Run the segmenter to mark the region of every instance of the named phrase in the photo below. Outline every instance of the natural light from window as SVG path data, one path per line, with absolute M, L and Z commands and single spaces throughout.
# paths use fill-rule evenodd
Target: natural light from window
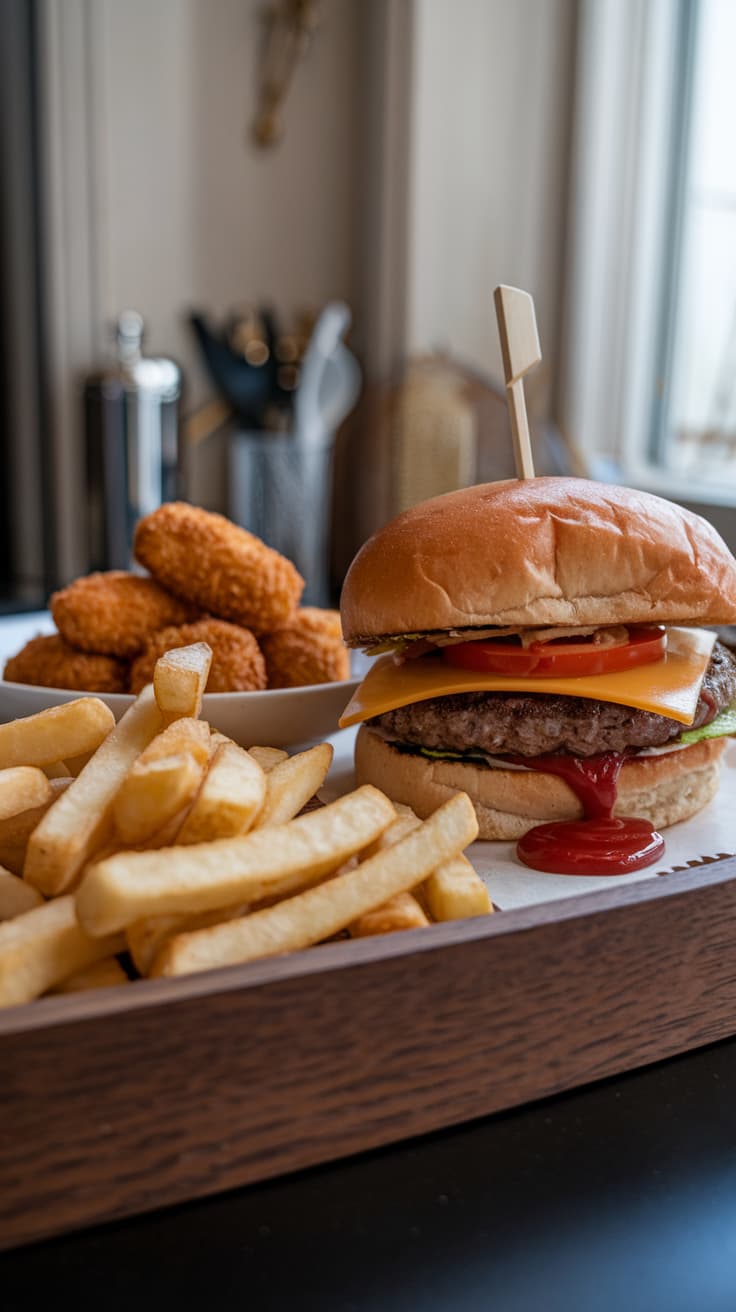
M 736 3 L 732 0 L 699 0 L 692 67 L 692 95 L 679 235 L 676 252 L 670 363 L 664 374 L 671 380 L 664 413 L 665 450 L 661 453 L 669 467 L 702 479 L 736 483 L 736 74 L 733 62 L 736 45 Z

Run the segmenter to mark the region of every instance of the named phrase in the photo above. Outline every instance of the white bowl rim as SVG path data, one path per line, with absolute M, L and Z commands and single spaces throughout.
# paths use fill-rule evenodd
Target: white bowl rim
M 204 700 L 227 698 L 247 698 L 279 695 L 287 699 L 292 696 L 297 697 L 304 694 L 341 688 L 345 690 L 358 687 L 362 680 L 359 676 L 346 680 L 334 681 L 277 689 L 235 690 L 230 692 L 204 693 Z M 74 695 L 81 697 L 102 697 L 116 703 L 132 702 L 138 694 L 128 693 L 109 693 L 105 691 L 93 691 L 54 687 L 46 685 L 19 683 L 0 678 L 0 690 L 5 688 L 24 693 L 59 693 L 65 696 Z

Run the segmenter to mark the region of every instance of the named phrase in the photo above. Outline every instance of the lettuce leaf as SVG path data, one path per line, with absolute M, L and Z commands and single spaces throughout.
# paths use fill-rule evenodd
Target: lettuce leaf
M 426 638 L 429 634 L 415 633 L 410 633 L 401 635 L 389 636 L 364 647 L 365 655 L 374 656 L 391 653 L 401 654 L 412 642 Z
M 465 762 L 471 761 L 483 765 L 488 765 L 484 753 L 475 752 L 471 749 L 466 752 L 462 752 L 447 750 L 430 749 L 416 744 L 409 744 L 398 741 L 391 741 L 391 746 L 400 752 L 407 754 L 418 755 L 434 760 L 449 760 Z
M 736 734 L 736 700 L 722 711 L 708 724 L 698 729 L 689 730 L 679 736 L 676 742 L 689 745 L 701 741 L 729 735 Z

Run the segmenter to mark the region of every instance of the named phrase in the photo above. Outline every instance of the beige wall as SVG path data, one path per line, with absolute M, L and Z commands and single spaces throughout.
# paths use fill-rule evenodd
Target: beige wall
M 93 47 L 97 49 L 99 262 L 100 311 L 106 318 L 132 303 L 150 319 L 150 345 L 174 352 L 187 365 L 198 400 L 204 387 L 181 311 L 195 301 L 222 312 L 240 298 L 268 295 L 284 308 L 341 294 L 355 304 L 366 272 L 358 267 L 357 240 L 371 244 L 359 220 L 367 203 L 365 149 L 372 129 L 363 116 L 367 76 L 367 6 L 386 8 L 384 0 L 322 0 L 323 21 L 307 60 L 299 67 L 287 109 L 285 142 L 272 154 L 253 147 L 247 131 L 254 106 L 261 0 L 95 0 Z M 517 282 L 535 294 L 543 344 L 550 349 L 557 328 L 572 11 L 570 0 L 401 0 L 398 5 L 414 14 L 407 103 L 395 112 L 409 115 L 408 165 L 398 157 L 387 186 L 408 191 L 405 345 L 412 351 L 447 345 L 471 364 L 500 369 L 491 294 L 496 281 Z M 384 167 L 403 124 L 396 119 L 381 147 Z M 372 56 L 388 65 L 394 52 L 389 42 Z
M 51 331 L 60 571 L 67 578 L 84 568 L 80 504 L 83 456 L 74 377 L 86 372 L 109 338 L 109 325 L 122 308 L 138 308 L 147 320 L 147 350 L 174 355 L 186 369 L 189 412 L 212 394 L 184 317 L 194 304 L 220 317 L 241 300 L 269 297 L 281 312 L 343 296 L 355 310 L 355 341 L 371 385 L 395 379 L 407 354 L 442 346 L 487 373 L 500 374 L 491 292 L 497 282 L 516 282 L 535 294 L 546 371 L 537 371 L 528 388 L 544 410 L 554 369 L 559 302 L 569 74 L 574 0 L 322 0 L 320 31 L 297 73 L 287 106 L 285 141 L 273 152 L 258 151 L 248 137 L 255 105 L 262 0 L 41 0 L 47 46 L 49 239 L 53 310 Z M 383 516 L 387 455 L 378 437 L 381 389 L 373 387 L 342 452 L 347 556 Z M 196 449 L 189 494 L 214 508 L 227 506 L 222 445 L 211 441 Z
M 285 140 L 274 151 L 261 151 L 251 143 L 249 132 L 255 101 L 262 0 L 94 0 L 93 45 L 99 59 L 96 87 L 98 124 L 95 160 L 97 169 L 99 315 L 107 321 L 128 304 L 142 311 L 149 325 L 149 348 L 172 353 L 184 363 L 191 385 L 190 399 L 199 401 L 208 390 L 183 315 L 195 303 L 219 316 L 239 301 L 266 297 L 286 314 L 304 304 L 318 305 L 334 294 L 354 300 L 355 91 L 358 67 L 356 0 L 323 0 L 321 26 L 307 57 L 299 67 L 287 107 Z
M 569 94 L 572 62 L 574 5 L 570 0 L 415 0 L 414 78 L 410 206 L 412 238 L 409 271 L 408 340 L 413 351 L 448 346 L 463 361 L 503 379 L 491 291 L 498 282 L 521 286 L 534 295 L 545 366 L 528 385 L 538 386 L 540 373 L 548 391 L 555 366 L 559 322 Z
M 85 569 L 83 498 L 84 457 L 78 381 L 110 346 L 111 323 L 123 308 L 137 308 L 146 318 L 148 351 L 173 355 L 186 370 L 188 413 L 212 395 L 185 318 L 195 305 L 219 318 L 240 302 L 267 297 L 283 315 L 339 295 L 353 305 L 360 324 L 359 296 L 366 284 L 357 278 L 355 213 L 361 202 L 360 118 L 362 63 L 359 23 L 365 18 L 364 0 L 323 0 L 318 36 L 297 71 L 287 106 L 285 140 L 273 151 L 261 152 L 252 143 L 249 132 L 255 109 L 263 0 L 39 0 L 43 68 L 42 124 L 52 435 L 56 473 L 57 532 L 56 551 L 60 578 L 71 578 Z M 227 503 L 223 443 L 209 441 L 197 449 L 191 462 L 190 495 L 208 505 L 224 509 Z
M 221 315 L 241 299 L 268 298 L 284 313 L 338 295 L 352 301 L 354 288 L 353 215 L 356 156 L 354 100 L 358 68 L 357 0 L 324 0 L 321 28 L 296 75 L 286 112 L 286 137 L 274 151 L 260 151 L 248 136 L 255 100 L 262 0 L 94 0 L 94 43 L 98 52 L 98 198 L 100 202 L 100 314 L 108 320 L 129 303 L 147 316 L 150 348 L 172 353 L 185 364 L 195 401 L 208 391 L 183 317 L 194 303 Z

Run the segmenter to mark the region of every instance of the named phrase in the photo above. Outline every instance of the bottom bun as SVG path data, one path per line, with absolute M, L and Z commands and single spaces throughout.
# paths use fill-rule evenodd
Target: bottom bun
M 536 825 L 548 821 L 580 818 L 584 814 L 575 794 L 560 777 L 535 771 L 507 770 L 448 760 L 436 760 L 398 750 L 369 728 L 362 726 L 356 738 L 355 765 L 358 784 L 373 783 L 393 800 L 409 806 L 423 819 L 456 792 L 465 791 L 475 807 L 481 839 L 516 840 Z M 619 776 L 617 801 L 614 814 L 647 819 L 658 830 L 694 815 L 710 801 L 719 787 L 719 760 L 725 745 L 725 738 L 704 741 L 664 755 L 638 758 L 625 762 Z

